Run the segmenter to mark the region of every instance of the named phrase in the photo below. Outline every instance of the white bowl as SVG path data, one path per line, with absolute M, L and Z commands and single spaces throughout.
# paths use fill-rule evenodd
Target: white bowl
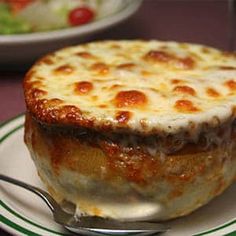
M 79 43 L 83 41 L 96 32 L 100 31 L 107 28 L 117 24 L 128 18 L 130 16 L 138 9 L 141 4 L 142 0 L 123 0 L 123 5 L 119 11 L 106 17 L 88 24 L 78 27 L 68 28 L 60 30 L 45 32 L 30 33 L 26 34 L 10 35 L 0 35 L 0 62 L 1 68 L 8 66 L 16 65 L 19 66 L 28 63 L 32 62 L 41 56 L 49 52 L 65 46 Z

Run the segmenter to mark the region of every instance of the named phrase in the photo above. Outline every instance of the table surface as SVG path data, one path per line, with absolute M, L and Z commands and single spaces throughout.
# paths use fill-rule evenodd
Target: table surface
M 207 0 L 144 0 L 143 4 L 136 14 L 121 24 L 101 33 L 96 34 L 92 39 L 147 39 L 170 40 L 189 42 L 204 44 L 225 50 L 229 50 L 229 18 L 227 0 L 214 0 L 216 1 Z M 17 115 L 25 111 L 22 83 L 25 72 L 31 67 L 26 65 L 26 69 L 22 71 L 18 71 L 13 68 L 3 71 L 4 67 L 0 65 L 0 123 Z M 8 235 L 8 234 L 0 230 L 0 235 Z

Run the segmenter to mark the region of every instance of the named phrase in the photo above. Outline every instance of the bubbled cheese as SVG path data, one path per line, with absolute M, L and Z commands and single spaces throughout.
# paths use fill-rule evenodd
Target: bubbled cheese
M 233 116 L 236 102 L 236 55 L 220 51 L 206 46 L 173 42 L 147 41 L 127 41 L 108 41 L 96 42 L 65 48 L 47 56 L 38 61 L 31 69 L 26 76 L 24 84 L 26 101 L 28 109 L 35 117 L 43 122 L 59 124 L 70 124 L 99 129 L 126 130 L 135 132 L 148 133 L 164 132 L 175 133 L 191 124 L 197 127 L 204 123 L 212 123 L 216 118 L 219 123 Z

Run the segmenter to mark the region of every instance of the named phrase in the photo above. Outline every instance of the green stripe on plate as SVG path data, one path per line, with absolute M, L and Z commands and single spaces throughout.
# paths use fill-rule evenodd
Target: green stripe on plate
M 13 122 L 13 121 L 18 119 L 24 116 L 25 113 L 22 113 L 14 117 L 0 123 L 0 128 L 8 124 L 9 123 Z
M 9 226 L 12 228 L 13 228 L 19 232 L 20 232 L 26 235 L 35 236 L 42 236 L 40 235 L 35 233 L 27 229 L 26 229 L 19 225 L 13 222 L 5 217 L 1 215 L 0 216 L 0 221 Z
M 22 124 L 18 126 L 13 129 L 4 135 L 0 138 L 0 143 L 1 143 L 11 135 L 11 134 L 15 133 L 15 132 L 23 127 L 23 124 Z
M 223 235 L 225 236 L 236 236 L 236 231 L 234 231 L 228 234 Z
M 71 234 L 66 234 L 52 230 L 42 226 L 29 220 L 16 212 L 8 206 L 1 200 L 0 201 L 0 205 L 6 210 L 18 218 L 32 225 L 44 230 L 58 235 L 64 235 L 62 236 L 69 235 Z
M 234 219 L 234 220 L 230 222 L 218 227 L 211 230 L 206 231 L 199 234 L 195 234 L 194 236 L 200 236 L 215 232 L 216 231 L 218 231 L 224 228 L 234 224 L 236 223 L 236 219 Z

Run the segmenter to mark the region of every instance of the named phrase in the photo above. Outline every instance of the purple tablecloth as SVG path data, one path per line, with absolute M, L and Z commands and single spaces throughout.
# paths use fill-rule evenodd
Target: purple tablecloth
M 229 46 L 228 34 L 229 28 L 229 19 L 227 1 L 221 0 L 216 1 L 206 0 L 178 0 L 174 1 L 168 0 L 145 0 L 139 11 L 129 19 L 123 23 L 115 27 L 94 36 L 94 39 L 134 39 L 138 38 L 147 39 L 172 40 L 188 42 L 200 43 L 227 50 Z M 13 68 L 7 71 L 1 72 L 3 68 L 0 64 L 0 123 L 25 111 L 25 108 L 22 87 L 22 81 L 26 70 L 21 71 L 17 71 Z M 7 234 L 0 230 L 0 235 L 7 235 Z

